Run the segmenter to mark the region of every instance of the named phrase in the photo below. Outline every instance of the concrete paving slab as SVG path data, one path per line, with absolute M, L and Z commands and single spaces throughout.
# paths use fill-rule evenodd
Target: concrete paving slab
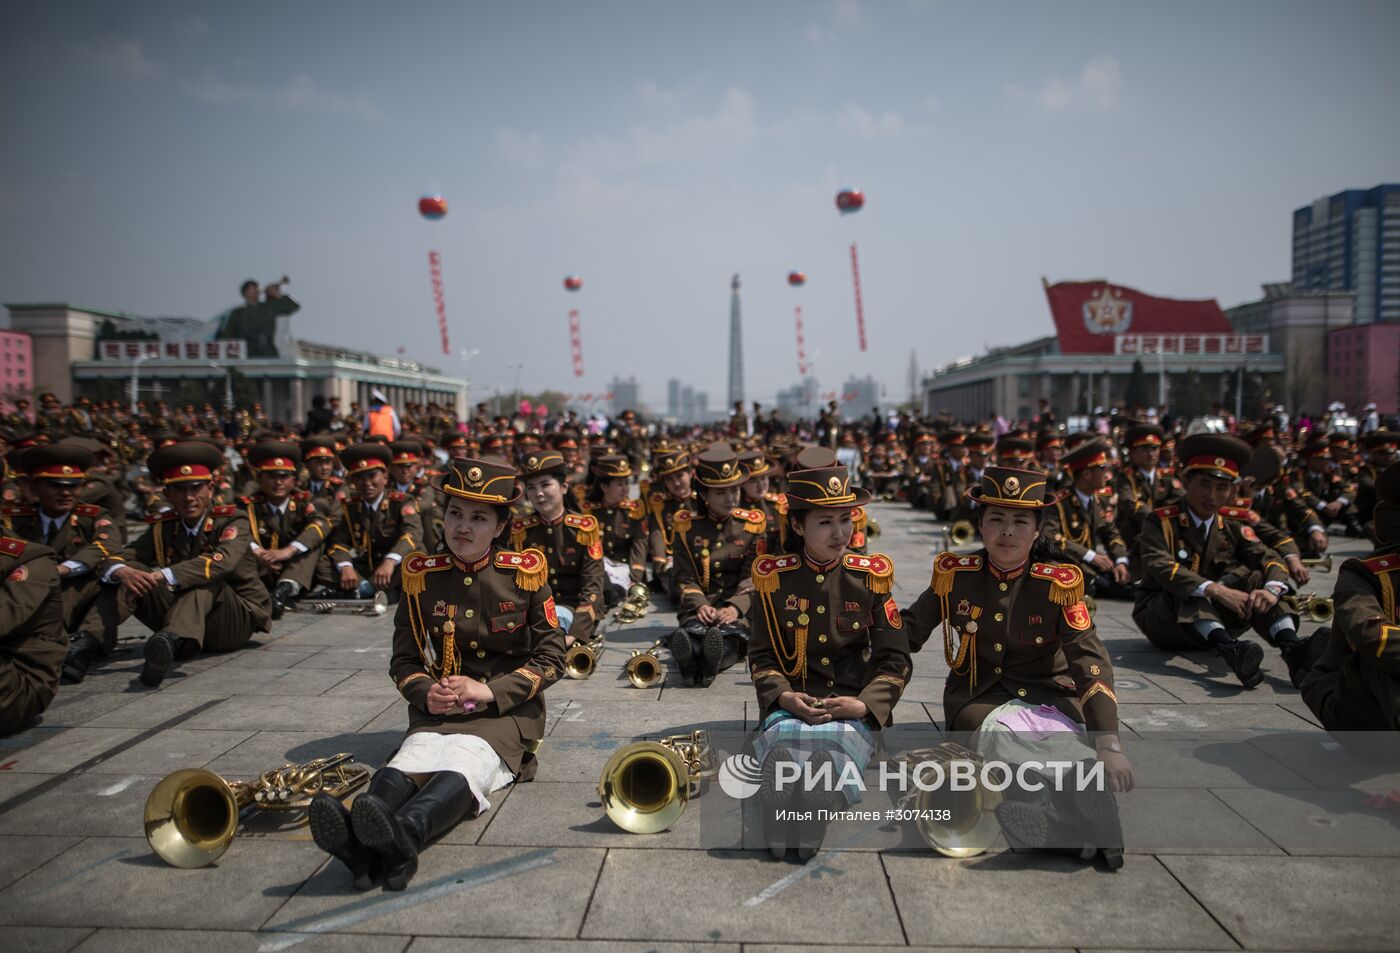
M 1385 793 L 1400 788 L 1400 740 L 1389 748 L 1385 762 L 1366 760 L 1352 754 L 1337 740 L 1325 733 L 1309 731 L 1301 734 L 1280 734 L 1262 735 L 1249 741 L 1251 745 L 1272 757 L 1316 786 L 1324 788 L 1354 788 L 1375 793 Z
M 273 669 L 263 668 L 236 668 L 225 665 L 215 670 L 198 674 L 172 684 L 164 690 L 168 693 L 220 694 L 247 696 L 310 696 L 323 694 L 348 677 L 347 672 L 330 670 L 307 670 L 296 668 Z
M 1386 900 L 1382 891 L 1400 877 L 1400 858 L 1249 858 L 1177 856 L 1160 860 L 1192 895 L 1248 950 L 1394 950 L 1400 931 L 1400 906 Z
M 471 942 L 472 953 L 740 953 L 741 948 L 738 944 L 669 942 L 664 943 L 568 940 L 522 940 L 499 938 L 477 938 Z M 461 943 L 455 939 L 420 937 L 414 940 L 410 953 L 461 953 Z
M 386 645 L 357 645 L 353 647 L 336 647 L 326 648 L 309 656 L 295 665 L 297 670 L 350 671 L 361 670 L 371 670 L 387 674 L 392 650 Z
M 126 775 L 78 774 L 66 779 L 59 785 L 7 812 L 3 817 L 4 829 L 46 835 L 105 836 L 144 837 L 143 820 L 144 802 L 162 775 L 134 772 Z
M 350 673 L 322 694 L 333 696 L 383 697 L 401 700 L 401 696 L 392 679 L 388 677 L 387 671 L 363 670 Z M 343 674 L 328 671 L 324 674 Z
M 319 872 L 263 927 L 265 932 L 284 930 L 300 932 L 328 929 L 343 933 L 467 937 L 540 937 L 565 939 L 577 936 L 605 851 L 588 849 L 477 847 L 437 844 L 421 854 L 418 874 L 406 892 L 354 892 L 347 868 L 335 861 Z
M 1182 738 L 1154 733 L 1125 741 L 1125 748 L 1134 768 L 1136 783 L 1139 788 L 1173 788 L 1208 789 L 1253 787 L 1267 789 L 1312 788 L 1311 782 L 1250 744 L 1246 736 L 1225 735 L 1219 738 Z
M 381 766 L 402 741 L 402 732 L 347 732 L 332 734 L 313 731 L 265 731 L 253 734 L 241 743 L 227 750 L 207 764 L 208 769 L 223 776 L 243 778 L 253 777 L 287 763 L 300 763 L 344 752 L 351 752 L 356 762 L 373 767 Z
M 6 930 L 4 939 L 6 949 L 12 953 L 66 953 L 74 948 L 95 931 L 89 928 L 39 927 L 13 927 Z
M 148 774 L 158 776 L 183 768 L 204 766 L 253 735 L 249 730 L 195 730 L 178 728 L 164 731 L 88 769 L 87 774 L 107 775 Z
M 852 851 L 819 855 L 806 866 L 770 860 L 748 851 L 609 850 L 581 936 L 585 938 L 821 943 L 847 945 L 870 943 L 898 944 L 905 941 L 876 854 Z M 696 884 L 704 884 L 704 902 L 669 905 L 662 916 L 638 916 L 638 905 L 648 898 L 692 895 Z
M 1119 721 L 1139 733 L 1174 733 L 1180 735 L 1219 736 L 1229 732 L 1242 734 L 1281 731 L 1296 732 L 1308 729 L 1307 723 L 1278 705 L 1267 703 L 1254 704 L 1209 702 L 1181 705 L 1123 704 L 1119 706 Z
M 30 748 L 15 753 L 5 760 L 12 765 L 7 769 L 18 772 L 51 774 L 64 772 L 115 747 L 139 734 L 135 728 L 98 728 L 81 726 L 64 730 Z
M 1240 855 L 1259 854 L 1281 854 L 1281 849 L 1212 791 L 1195 789 L 1138 787 L 1117 797 L 1127 850 L 1139 854 L 1199 853 Z
M 1291 855 L 1400 856 L 1400 819 L 1393 814 L 1367 807 L 1368 792 L 1354 789 L 1341 790 L 1331 789 L 1272 791 L 1252 789 L 1223 789 L 1215 792 L 1222 801 Z
M 53 859 L 81 841 L 79 836 L 45 836 L 26 834 L 22 835 L 0 835 L 0 887 L 7 886 Z M 7 821 L 6 828 L 11 828 Z
M 123 700 L 121 706 L 88 722 L 87 727 L 139 728 L 146 729 L 169 722 L 196 709 L 209 702 L 228 698 L 230 694 L 219 692 L 208 695 L 201 695 L 160 691 L 135 697 L 124 695 L 109 696 Z
M 1005 852 L 964 861 L 916 855 L 885 855 L 884 862 L 901 918 L 911 943 L 961 947 L 1002 946 L 1164 946 L 1181 949 L 1225 948 L 1232 945 L 1230 938 L 1185 889 L 1153 858 L 1131 856 L 1122 870 L 1113 875 L 1071 859 Z M 1007 909 L 1008 898 L 1014 898 L 1015 915 L 989 917 L 988 910 Z
M 42 715 L 42 724 L 47 727 L 73 727 L 91 723 L 95 719 L 131 704 L 133 699 L 123 694 L 112 692 L 99 692 L 77 693 L 65 691 L 70 686 L 61 686 L 59 692 Z
M 192 870 L 171 868 L 152 854 L 143 838 L 92 837 L 0 892 L 0 924 L 34 926 L 108 926 L 182 929 L 195 920 L 204 929 L 252 929 L 272 915 L 327 857 L 304 844 L 266 840 L 235 843 L 215 866 Z
M 77 953 L 153 953 L 157 951 L 199 950 L 203 953 L 271 953 L 265 948 L 278 943 L 280 948 L 307 953 L 402 953 L 412 940 L 406 936 L 354 936 L 323 934 L 307 934 L 273 937 L 253 931 L 155 930 L 104 929 L 91 934 L 77 949 Z M 294 945 L 285 946 L 279 943 L 293 941 Z
M 234 697 L 194 717 L 181 727 L 266 730 L 297 730 L 312 726 L 323 732 L 354 731 L 366 725 L 392 704 L 401 704 L 382 697 L 278 697 L 245 695 Z

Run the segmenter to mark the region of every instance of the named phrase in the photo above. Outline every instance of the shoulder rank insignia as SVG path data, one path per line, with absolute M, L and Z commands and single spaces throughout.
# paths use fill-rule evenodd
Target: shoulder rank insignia
M 429 555 L 417 550 L 404 559 L 402 564 L 401 579 L 402 593 L 406 596 L 418 596 L 426 589 L 425 575 L 429 572 L 447 569 L 452 565 L 452 557 L 448 554 Z
M 1051 602 L 1064 607 L 1082 601 L 1084 593 L 1084 581 L 1082 571 L 1076 566 L 1066 563 L 1033 563 L 1029 572 L 1032 577 L 1047 581 L 1052 583 L 1049 597 Z
M 647 498 L 651 504 L 659 506 L 664 504 L 667 498 L 666 494 L 659 492 L 650 493 Z
M 645 514 L 645 506 L 642 499 L 638 498 L 626 501 L 623 505 L 627 513 L 630 518 L 639 520 L 643 518 Z
M 1160 519 L 1170 519 L 1176 516 L 1179 512 L 1179 506 L 1174 505 L 1156 509 L 1153 511 L 1154 515 Z
M 765 555 L 755 558 L 752 568 L 751 575 L 756 591 L 769 595 L 779 587 L 779 573 L 793 569 L 801 564 L 801 557 L 793 554 L 782 555 Z
M 239 496 L 239 502 L 245 505 L 250 505 L 255 502 L 251 496 Z
M 764 495 L 766 499 L 774 504 L 778 514 L 786 516 L 789 511 L 789 506 L 787 498 L 785 494 L 780 492 L 770 492 Z
M 0 512 L 5 516 L 13 517 L 18 516 L 33 516 L 37 512 L 34 506 L 22 504 L 11 504 L 0 507 Z
M 0 536 L 0 553 L 14 557 L 18 557 L 22 555 L 26 547 L 25 541 L 12 537 Z
M 144 519 L 145 522 L 152 524 L 169 520 L 174 519 L 176 515 L 173 510 L 165 510 L 157 513 L 147 515 Z
M 601 532 L 598 520 L 593 515 L 566 513 L 563 518 L 564 524 L 574 530 L 579 543 L 590 548 L 601 541 Z
M 883 594 L 891 592 L 894 568 L 892 561 L 886 556 L 878 553 L 865 555 L 849 553 L 843 557 L 843 565 L 848 569 L 866 574 L 865 585 L 870 591 Z
M 73 512 L 77 515 L 87 517 L 101 517 L 107 514 L 101 507 L 92 504 L 82 503 L 78 503 L 74 508 Z
M 743 521 L 745 531 L 758 534 L 766 532 L 766 516 L 762 511 L 736 508 L 732 512 L 733 517 Z
M 1222 507 L 1219 511 L 1220 515 L 1229 519 L 1238 520 L 1254 524 L 1258 522 L 1259 518 L 1258 514 L 1248 507 L 1228 507 Z
M 386 493 L 386 498 L 391 501 L 401 501 L 406 499 L 406 495 L 399 491 L 395 490 L 391 490 Z
M 859 506 L 852 509 L 852 515 L 853 525 L 858 532 L 863 532 L 866 527 L 868 518 L 864 506 Z
M 956 572 L 981 570 L 982 558 L 976 555 L 961 556 L 955 553 L 945 552 L 935 558 L 931 586 L 937 596 L 946 596 L 951 592 Z
M 515 582 L 520 589 L 531 592 L 538 591 L 545 582 L 548 570 L 544 554 L 538 549 L 532 548 L 517 552 L 506 550 L 498 550 L 493 561 L 494 567 L 504 570 L 514 570 L 516 574 Z
M 211 515 L 215 517 L 227 517 L 236 515 L 239 511 L 237 506 L 231 505 L 224 505 L 216 506 L 211 510 Z
M 1389 554 L 1362 560 L 1362 565 L 1372 573 L 1378 575 L 1389 572 L 1400 570 L 1400 556 Z

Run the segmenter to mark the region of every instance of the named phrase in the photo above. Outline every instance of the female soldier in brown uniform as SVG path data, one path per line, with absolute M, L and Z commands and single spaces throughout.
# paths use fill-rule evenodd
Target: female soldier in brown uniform
M 582 502 L 583 512 L 597 519 L 602 534 L 605 580 L 605 603 L 610 609 L 629 595 L 637 608 L 644 608 L 647 597 L 645 582 L 649 539 L 645 506 L 642 500 L 628 497 L 633 472 L 628 458 L 620 455 L 604 455 L 594 459 L 589 467 L 587 492 Z
M 1117 706 L 1111 662 L 1083 600 L 1084 578 L 1078 565 L 1032 559 L 1044 509 L 1055 501 L 1047 492 L 1044 472 L 988 466 L 967 496 L 977 507 L 976 522 L 985 547 L 974 554 L 943 553 L 935 559 L 931 585 L 904 614 L 911 649 L 917 653 L 936 628 L 941 628 L 949 673 L 944 692 L 945 727 L 955 732 L 978 732 L 979 745 L 991 733 L 1008 730 L 1047 734 L 1088 729 L 1095 749 L 1076 743 L 1068 749 L 1083 752 L 1074 761 L 1097 754 L 1112 791 L 1129 790 L 1133 784 L 1133 772 L 1118 740 Z M 1049 832 L 1027 811 L 1034 806 L 1009 800 L 997 811 L 1005 829 L 1028 847 L 1047 846 Z M 1121 832 L 1116 834 L 1116 807 L 1109 828 L 1095 831 L 1110 866 L 1121 866 Z M 1092 806 L 1101 819 L 1107 812 L 1098 801 Z
M 382 880 L 387 889 L 402 890 L 416 872 L 418 852 L 465 817 L 489 808 L 488 795 L 513 782 L 532 780 L 537 766 L 529 747 L 545 733 L 545 706 L 541 693 L 563 673 L 564 646 L 541 551 L 508 551 L 498 543 L 510 523 L 510 507 L 518 498 L 514 468 L 498 458 L 454 461 L 445 480 L 444 554 L 412 553 L 403 565 L 403 596 L 396 613 L 390 674 L 409 705 L 409 729 L 405 742 L 348 811 L 334 797 L 319 794 L 310 807 L 310 824 L 316 844 L 351 867 L 357 889 L 363 890 Z

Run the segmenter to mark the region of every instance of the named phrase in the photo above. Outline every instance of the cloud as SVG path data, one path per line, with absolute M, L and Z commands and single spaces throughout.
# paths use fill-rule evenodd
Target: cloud
M 189 85 L 187 90 L 191 96 L 203 102 L 218 105 L 246 104 L 292 112 L 316 112 L 353 117 L 375 122 L 382 121 L 384 117 L 374 102 L 367 97 L 359 95 L 343 95 L 321 88 L 307 74 L 299 74 L 280 87 L 263 87 L 231 84 L 212 77 L 207 77 Z
M 900 114 L 893 112 L 887 112 L 882 115 L 876 116 L 855 105 L 846 108 L 837 118 L 838 122 L 844 130 L 853 135 L 865 139 L 896 138 L 908 131 L 908 126 Z
M 1018 86 L 1010 85 L 1005 89 L 1012 98 L 1029 104 L 1046 113 L 1061 113 L 1071 109 L 1105 112 L 1117 109 L 1122 93 L 1122 79 L 1121 70 L 1116 58 L 1104 55 L 1089 61 L 1077 78 L 1066 80 L 1058 76 L 1051 76 L 1040 89 L 1032 93 Z
M 641 83 L 638 88 L 638 96 L 643 103 L 650 106 L 662 108 L 671 108 L 677 104 L 677 94 L 663 88 L 653 81 L 647 80 Z
M 102 41 L 94 52 L 94 61 L 106 72 L 122 79 L 136 80 L 152 78 L 162 73 L 160 67 L 146 56 L 141 41 L 129 38 L 113 37 Z
M 545 155 L 544 141 L 539 133 L 525 133 L 518 130 L 508 128 L 500 131 L 497 136 L 496 143 L 497 150 L 502 157 L 513 163 L 526 166 L 537 167 L 544 161 Z

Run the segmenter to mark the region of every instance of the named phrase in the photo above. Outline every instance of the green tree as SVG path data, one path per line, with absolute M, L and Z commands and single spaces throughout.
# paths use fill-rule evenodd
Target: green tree
M 1124 397 L 1125 411 L 1130 414 L 1147 407 L 1151 401 L 1150 385 L 1142 363 L 1140 359 L 1134 361 Z
M 1193 369 L 1183 375 L 1174 375 L 1171 390 L 1173 397 L 1171 412 L 1184 420 L 1205 415 L 1211 408 L 1211 400 L 1204 390 L 1199 371 Z

